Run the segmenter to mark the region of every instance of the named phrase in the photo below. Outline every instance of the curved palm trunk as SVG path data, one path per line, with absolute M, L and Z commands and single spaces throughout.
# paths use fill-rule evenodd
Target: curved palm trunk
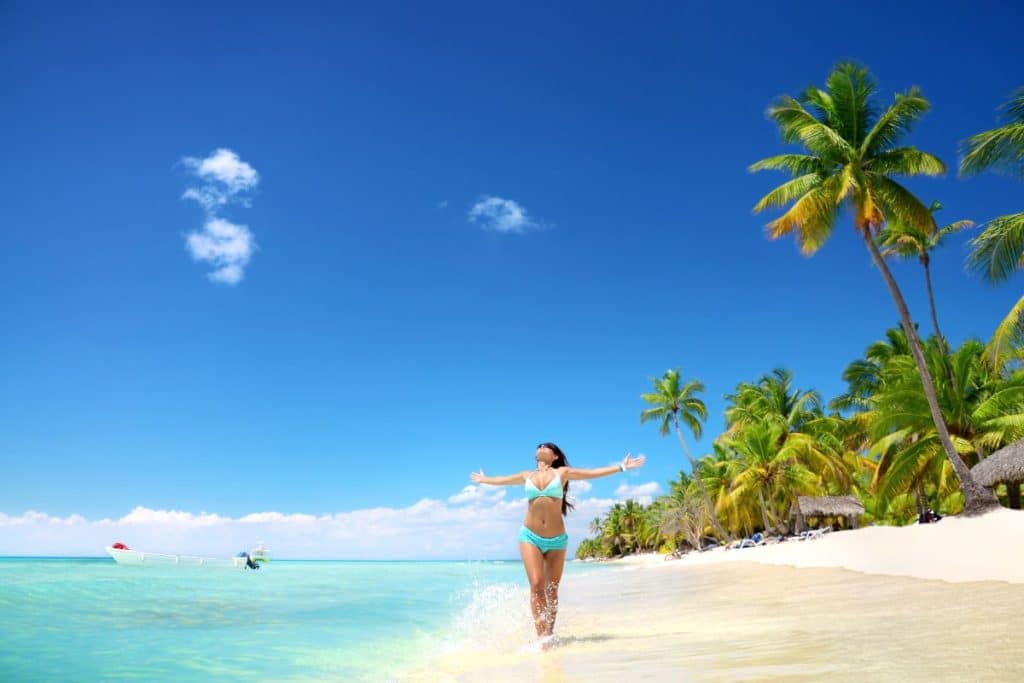
M 923 482 L 919 480 L 914 488 L 915 498 L 918 515 L 919 517 L 925 513 L 928 509 L 927 502 L 927 497 Z
M 940 349 L 943 356 L 948 356 L 948 346 L 945 339 L 940 330 L 937 319 L 937 315 L 932 284 L 930 273 L 930 267 L 928 261 L 922 261 L 925 274 L 926 284 L 930 307 L 931 317 L 933 326 Z
M 729 540 L 733 540 L 731 535 L 727 533 L 718 520 L 716 512 L 699 471 L 696 463 L 693 459 L 683 438 L 677 417 L 673 414 L 673 420 L 676 434 L 684 451 L 685 456 L 691 465 L 691 469 L 706 504 L 710 520 L 722 539 Z
M 771 515 L 775 521 L 773 525 L 773 531 L 777 531 L 783 527 L 784 521 L 778 512 L 773 497 L 769 494 L 768 502 L 770 509 Z
M 871 236 L 870 228 L 860 231 L 876 265 L 882 273 L 900 315 L 902 325 L 907 337 L 922 380 L 923 387 L 940 440 L 959 480 L 965 497 L 964 515 L 980 514 L 999 507 L 998 501 L 993 493 L 978 484 L 971 475 L 969 470 L 954 448 L 948 430 L 941 413 L 933 380 L 927 367 L 920 340 L 917 335 L 904 299 L 892 275 Z
M 758 488 L 758 493 L 763 526 L 765 534 L 768 534 L 771 526 L 768 520 L 768 516 L 763 491 Z

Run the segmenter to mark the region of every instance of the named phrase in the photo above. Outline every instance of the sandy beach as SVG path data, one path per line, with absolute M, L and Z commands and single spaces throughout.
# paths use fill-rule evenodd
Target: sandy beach
M 808 568 L 839 568 L 866 573 L 940 580 L 950 582 L 997 581 L 1024 583 L 1024 512 L 1002 509 L 977 518 L 948 517 L 938 523 L 903 527 L 873 526 L 855 530 L 828 533 L 814 540 L 795 541 L 738 549 L 717 548 L 701 553 L 692 553 L 669 563 L 684 566 L 703 566 L 737 561 Z M 666 563 L 664 555 L 644 554 L 615 561 L 627 566 L 653 566 Z
M 461 636 L 473 638 L 473 646 L 456 648 L 440 656 L 429 669 L 411 673 L 407 680 L 484 681 L 797 681 L 1004 681 L 1024 678 L 1024 658 L 1014 629 L 1024 606 L 1024 513 L 1005 510 L 974 519 L 947 518 L 936 524 L 907 527 L 874 527 L 830 534 L 816 540 L 737 550 L 716 550 L 671 561 L 652 555 L 633 557 L 563 583 L 557 645 L 543 652 L 529 646 L 530 626 L 522 591 L 487 598 Z

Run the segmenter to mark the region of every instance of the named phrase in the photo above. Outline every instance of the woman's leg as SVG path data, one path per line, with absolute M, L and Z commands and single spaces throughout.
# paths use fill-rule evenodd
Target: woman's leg
M 545 558 L 537 546 L 527 542 L 519 542 L 521 556 L 530 586 L 530 603 L 536 630 L 539 637 L 545 634 L 546 622 L 545 618 L 546 610 L 546 603 L 544 591 L 545 565 Z
M 544 587 L 545 607 L 544 611 L 545 621 L 545 631 L 542 635 L 552 635 L 557 614 L 558 606 L 558 593 L 560 581 L 562 577 L 567 550 L 551 550 L 543 556 L 544 574 Z

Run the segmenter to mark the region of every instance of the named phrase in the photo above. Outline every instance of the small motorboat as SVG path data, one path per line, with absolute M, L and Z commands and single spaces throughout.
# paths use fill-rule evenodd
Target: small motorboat
M 120 542 L 117 542 L 106 548 L 106 552 L 120 565 L 168 565 L 213 567 L 241 569 L 246 568 L 259 569 L 259 566 L 247 552 L 241 552 L 235 557 L 216 558 L 196 556 L 155 553 L 135 550 Z
M 253 561 L 261 564 L 270 562 L 269 554 L 265 545 L 262 541 L 258 541 L 256 545 L 251 549 L 250 554 Z

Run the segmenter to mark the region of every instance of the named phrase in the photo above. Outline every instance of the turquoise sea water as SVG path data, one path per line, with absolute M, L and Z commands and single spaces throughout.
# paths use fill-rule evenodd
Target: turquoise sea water
M 261 680 L 388 681 L 446 648 L 470 647 L 474 639 L 488 637 L 504 619 L 515 624 L 509 628 L 519 637 L 529 621 L 525 579 L 520 562 L 329 562 L 275 561 L 258 572 L 205 567 L 120 566 L 108 559 L 34 559 L 0 558 L 0 681 L 205 681 L 256 677 Z M 570 563 L 566 573 L 600 569 Z

